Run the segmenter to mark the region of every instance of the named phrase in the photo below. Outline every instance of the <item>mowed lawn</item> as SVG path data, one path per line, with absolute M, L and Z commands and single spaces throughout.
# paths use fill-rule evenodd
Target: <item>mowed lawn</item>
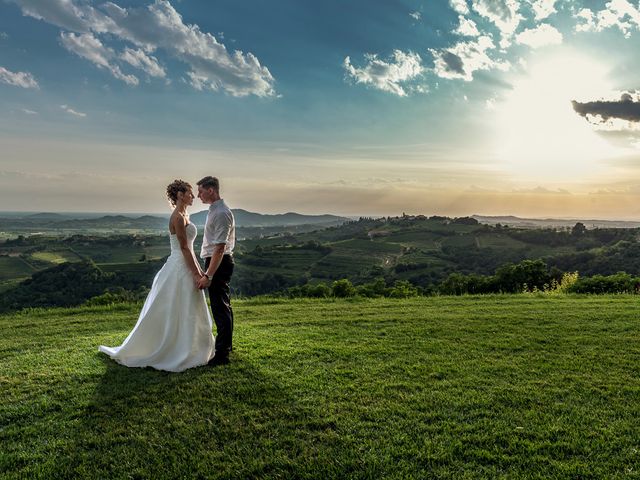
M 179 374 L 121 367 L 97 352 L 98 344 L 117 345 L 124 339 L 137 317 L 138 306 L 41 310 L 0 317 L 0 477 L 5 478 L 322 478 L 496 478 L 583 479 L 640 478 L 640 298 L 632 296 L 546 297 L 524 296 L 438 297 L 403 300 L 356 300 L 236 301 L 236 324 L 232 364 L 220 368 L 201 367 Z

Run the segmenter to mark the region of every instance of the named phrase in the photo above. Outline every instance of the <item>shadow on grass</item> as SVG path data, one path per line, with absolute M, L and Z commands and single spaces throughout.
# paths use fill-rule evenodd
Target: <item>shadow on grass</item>
M 234 351 L 233 364 L 222 367 L 201 367 L 178 373 L 124 367 L 105 357 L 101 359 L 105 366 L 105 373 L 97 379 L 95 393 L 73 424 L 67 446 L 56 461 L 54 477 L 121 478 L 241 478 L 272 476 L 313 476 L 318 473 L 318 448 L 337 447 L 338 439 L 333 422 L 318 419 L 318 412 L 303 408 L 276 380 Z

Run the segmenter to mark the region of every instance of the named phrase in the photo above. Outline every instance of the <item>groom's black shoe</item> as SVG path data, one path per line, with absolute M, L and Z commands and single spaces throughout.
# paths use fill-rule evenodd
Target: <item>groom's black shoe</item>
M 215 356 L 206 364 L 209 366 L 213 366 L 226 365 L 230 363 L 228 357 L 216 356 Z

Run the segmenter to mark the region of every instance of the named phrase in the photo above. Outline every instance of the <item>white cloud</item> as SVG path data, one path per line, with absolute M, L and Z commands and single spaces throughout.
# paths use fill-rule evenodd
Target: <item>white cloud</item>
M 612 0 L 606 4 L 604 9 L 594 13 L 592 10 L 585 8 L 579 11 L 577 16 L 581 23 L 575 26 L 576 31 L 601 31 L 607 28 L 616 27 L 624 34 L 626 38 L 630 37 L 632 31 L 640 29 L 640 8 L 636 7 L 627 0 Z
M 89 33 L 77 35 L 73 33 L 60 32 L 61 42 L 65 48 L 79 56 L 90 61 L 99 67 L 108 70 L 116 78 L 130 85 L 138 85 L 138 78 L 133 75 L 126 75 L 122 73 L 118 65 L 112 64 L 110 60 L 115 57 L 113 50 L 103 45 L 101 41 Z
M 253 54 L 236 51 L 231 54 L 213 35 L 201 31 L 197 25 L 185 25 L 180 15 L 167 0 L 157 0 L 146 8 L 130 9 L 126 10 L 109 3 L 104 6 L 118 26 L 117 34 L 122 38 L 130 41 L 148 51 L 160 48 L 164 49 L 177 58 L 187 63 L 195 75 L 204 79 L 202 83 L 212 90 L 221 89 L 234 96 L 256 95 L 261 96 L 271 96 L 275 94 L 273 86 L 274 79 L 268 69 L 260 65 L 259 60 Z
M 399 50 L 395 50 L 389 62 L 379 59 L 377 55 L 370 54 L 365 56 L 368 62 L 364 67 L 360 68 L 354 67 L 351 63 L 350 57 L 346 57 L 343 64 L 348 76 L 360 83 L 371 85 L 375 88 L 395 94 L 399 96 L 407 96 L 407 90 L 400 84 L 412 80 L 421 75 L 423 69 L 420 56 L 416 53 L 408 52 L 406 53 Z
M 542 20 L 549 17 L 552 14 L 556 12 L 555 3 L 559 0 L 531 0 L 531 5 L 535 15 L 535 20 Z
M 0 82 L 7 84 L 24 88 L 31 88 L 38 89 L 39 85 L 31 73 L 27 72 L 13 72 L 8 70 L 3 67 L 0 67 Z
M 110 66 L 109 59 L 114 56 L 114 51 L 106 47 L 96 38 L 89 34 L 85 34 L 77 35 L 73 33 L 66 33 L 62 32 L 60 36 L 61 42 L 66 49 L 75 54 L 92 62 L 100 67 L 109 68 Z
M 419 11 L 415 11 L 409 14 L 414 20 L 419 21 L 421 18 L 421 13 Z
M 575 25 L 575 30 L 579 32 L 585 32 L 592 31 L 596 30 L 596 26 L 594 17 L 594 13 L 590 10 L 586 8 L 579 10 L 579 12 L 575 15 L 579 22 Z
M 31 110 L 24 108 L 26 109 L 22 109 L 22 112 L 28 115 L 37 115 L 38 113 L 38 112 Z
M 473 73 L 478 70 L 486 70 L 497 69 L 505 71 L 509 69 L 509 63 L 505 61 L 497 61 L 489 57 L 488 51 L 496 48 L 490 36 L 482 36 L 476 39 L 466 42 L 460 42 L 449 48 L 439 50 L 429 49 L 434 57 L 434 71 L 440 78 L 455 79 L 462 79 L 470 82 L 473 78 Z
M 79 112 L 73 109 L 66 105 L 60 105 L 60 108 L 64 110 L 66 112 L 74 116 L 83 118 L 87 116 L 87 114 L 85 113 Z
M 466 0 L 450 0 L 450 4 L 451 8 L 459 14 L 464 15 L 471 13 L 467 4 Z
M 144 51 L 140 49 L 134 50 L 127 47 L 121 55 L 121 59 L 133 66 L 142 70 L 151 76 L 156 77 L 160 77 L 162 78 L 166 76 L 166 72 L 160 65 L 155 57 L 146 55 Z
M 187 76 L 189 77 L 189 81 L 186 81 L 195 89 L 201 91 L 208 86 L 207 77 L 198 75 L 194 72 L 187 72 Z
M 563 40 L 563 36 L 557 29 L 550 25 L 546 24 L 541 24 L 535 28 L 524 30 L 524 31 L 516 35 L 516 39 L 517 43 L 527 45 L 533 48 L 537 48 L 548 45 L 557 45 L 561 44 Z
M 5 40 L 9 38 L 9 35 L 5 32 L 0 32 L 0 39 Z
M 79 5 L 75 4 L 75 0 L 7 0 L 20 6 L 24 15 L 32 17 L 71 31 L 86 33 L 90 31 L 99 32 L 107 32 L 112 26 L 112 21 L 103 13 L 84 2 Z
M 472 4 L 473 8 L 478 14 L 494 23 L 501 33 L 500 47 L 505 48 L 509 46 L 511 37 L 517 28 L 520 22 L 524 18 L 518 13 L 519 5 L 518 0 L 472 0 Z
M 134 44 L 148 54 L 158 50 L 163 50 L 189 66 L 189 70 L 200 78 L 203 89 L 222 90 L 233 96 L 253 95 L 266 97 L 275 95 L 274 78 L 266 67 L 262 66 L 255 55 L 239 51 L 229 52 L 213 35 L 201 31 L 197 25 L 185 24 L 181 16 L 167 0 L 156 0 L 148 6 L 123 8 L 111 2 L 104 3 L 98 9 L 78 0 L 10 0 L 20 6 L 25 14 L 77 33 L 98 35 L 107 34 L 106 39 L 114 37 Z M 118 74 L 119 69 L 111 68 L 111 73 L 128 82 L 132 81 L 133 76 Z M 144 67 L 158 73 L 150 64 L 138 58 Z M 113 68 L 118 66 L 109 63 Z
M 470 19 L 466 18 L 462 15 L 459 15 L 459 26 L 453 33 L 464 36 L 472 37 L 476 37 L 480 35 L 480 33 L 474 21 Z

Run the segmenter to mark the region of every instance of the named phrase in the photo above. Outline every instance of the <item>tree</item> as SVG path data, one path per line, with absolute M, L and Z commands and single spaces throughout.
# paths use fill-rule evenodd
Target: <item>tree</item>
M 551 279 L 545 261 L 539 260 L 525 260 L 517 264 L 505 264 L 496 270 L 495 278 L 498 288 L 503 292 L 514 293 L 521 292 L 524 288 L 531 289 L 536 288 L 543 289 L 545 285 L 549 285 Z
M 32 278 L 25 280 L 17 286 L 5 292 L 0 300 L 0 311 L 20 309 L 27 307 L 37 307 L 70 306 L 77 305 L 92 297 L 102 294 L 112 283 L 115 277 L 113 273 L 105 273 L 90 261 L 72 263 L 65 263 L 33 274 Z
M 377 297 L 381 297 L 386 296 L 387 290 L 386 283 L 384 278 L 377 278 L 372 282 L 361 285 L 357 288 L 357 293 L 362 296 L 372 298 Z
M 585 225 L 581 222 L 577 222 L 573 227 L 571 231 L 571 235 L 574 236 L 579 236 L 583 235 L 586 231 L 586 229 Z
M 452 222 L 453 224 L 472 225 L 478 225 L 479 223 L 475 218 L 471 217 L 457 217 L 459 218 L 455 218 Z
M 405 298 L 414 297 L 419 295 L 419 290 L 408 281 L 404 280 L 397 280 L 389 292 L 389 296 L 393 298 Z
M 333 296 L 341 298 L 351 297 L 355 295 L 356 291 L 353 285 L 350 280 L 346 279 L 342 279 L 333 282 L 332 287 L 332 292 Z

